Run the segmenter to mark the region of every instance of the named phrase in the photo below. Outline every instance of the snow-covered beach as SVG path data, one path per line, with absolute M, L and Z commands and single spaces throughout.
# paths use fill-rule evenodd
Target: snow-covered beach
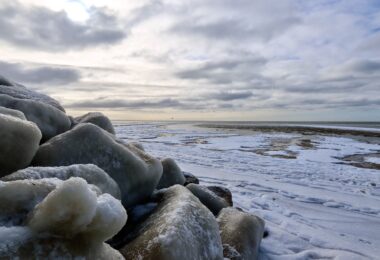
M 283 133 L 277 131 L 267 132 L 220 128 L 202 128 L 190 123 L 138 122 L 114 122 L 117 137 L 128 141 L 137 140 L 142 143 L 145 149 L 154 156 L 174 158 L 183 170 L 194 174 L 206 185 L 219 185 L 227 187 L 232 191 L 235 205 L 265 218 L 268 235 L 262 242 L 260 250 L 262 259 L 309 259 L 313 258 L 356 259 L 376 259 L 380 254 L 380 179 L 379 162 L 380 144 L 377 138 L 362 138 L 351 136 L 321 134 Z

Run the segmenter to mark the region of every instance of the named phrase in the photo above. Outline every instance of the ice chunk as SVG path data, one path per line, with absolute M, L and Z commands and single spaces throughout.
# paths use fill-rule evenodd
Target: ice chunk
M 159 183 L 157 186 L 157 189 L 160 189 L 169 187 L 176 184 L 184 185 L 184 184 L 186 180 L 181 170 L 174 160 L 171 158 L 166 158 L 161 161 L 162 163 L 163 169 L 163 173 Z

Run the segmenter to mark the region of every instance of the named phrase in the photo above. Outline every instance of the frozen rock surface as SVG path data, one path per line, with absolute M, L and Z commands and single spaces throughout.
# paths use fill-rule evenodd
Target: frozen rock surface
M 66 131 L 70 128 L 71 124 L 70 120 L 65 114 L 65 113 L 52 106 L 37 101 L 17 98 L 14 98 L 8 95 L 4 95 L 0 94 L 0 106 L 16 110 L 23 112 L 27 120 L 31 121 L 37 124 L 43 136 L 42 141 L 45 141 L 61 133 Z
M 233 203 L 232 194 L 230 190 L 224 187 L 220 186 L 207 186 L 207 188 L 218 196 L 224 199 L 228 204 L 228 205 L 232 207 L 233 205 Z
M 34 123 L 12 116 L 0 114 L 0 177 L 8 174 L 13 171 L 27 167 L 32 160 L 39 146 L 41 138 L 41 133 L 37 126 Z
M 234 208 L 229 207 L 222 209 L 217 219 L 219 225 L 224 251 L 224 257 L 227 257 L 233 260 L 242 259 L 257 259 L 259 248 L 264 231 L 264 220 L 252 214 L 246 213 Z
M 72 177 L 79 177 L 85 179 L 88 183 L 96 186 L 100 189 L 102 193 L 108 193 L 115 197 L 115 198 L 120 199 L 121 195 L 119 187 L 115 181 L 105 172 L 101 169 L 95 165 L 89 164 L 78 164 L 80 165 L 75 165 L 59 167 L 31 167 L 23 169 L 1 178 L 2 181 L 10 181 L 28 179 L 38 179 L 53 178 L 57 178 L 61 180 L 66 180 Z
M 0 107 L 0 114 L 8 115 L 24 120 L 26 120 L 25 116 L 22 111 L 7 108 L 3 107 Z
M 120 202 L 109 194 L 103 194 L 97 195 L 91 188 L 84 179 L 75 177 L 64 181 L 56 179 L 20 180 L 5 182 L 0 182 L 0 258 L 70 258 L 81 257 L 89 259 L 122 259 L 121 255 L 103 242 L 118 232 L 126 222 L 127 214 Z M 19 215 L 21 219 L 18 224 L 14 222 L 15 213 Z M 6 216 L 11 213 L 13 217 L 11 222 Z
M 32 163 L 35 166 L 63 166 L 75 164 L 94 164 L 101 168 L 111 176 L 116 181 L 120 188 L 122 201 L 125 207 L 129 207 L 137 204 L 150 196 L 157 185 L 162 174 L 162 166 L 160 161 L 150 156 L 132 145 L 123 144 L 118 142 L 115 137 L 97 126 L 88 123 L 81 124 L 69 131 L 53 138 L 40 147 Z
M 74 121 L 79 124 L 80 123 L 91 123 L 96 125 L 103 129 L 112 134 L 115 134 L 115 131 L 111 122 L 108 117 L 99 112 L 90 112 L 82 116 L 78 117 L 75 118 Z
M 221 209 L 228 207 L 229 205 L 225 200 L 217 195 L 206 187 L 201 185 L 195 184 L 190 184 L 186 186 L 186 187 L 215 215 L 219 213 Z
M 166 158 L 161 161 L 162 163 L 163 169 L 163 173 L 159 183 L 157 186 L 157 189 L 167 188 L 176 184 L 184 185 L 182 184 L 184 184 L 186 180 L 181 170 L 174 160 L 171 158 Z
M 135 233 L 139 235 L 129 243 L 123 247 L 120 251 L 126 259 L 142 259 L 169 260 L 180 259 L 184 260 L 191 259 L 223 259 L 222 252 L 222 246 L 216 220 L 209 210 L 199 202 L 199 200 L 184 187 L 179 185 L 175 185 L 162 192 L 162 198 L 153 212 L 143 223 L 136 227 Z
M 24 99 L 28 99 L 44 103 L 55 107 L 60 110 L 64 112 L 64 108 L 60 105 L 58 101 L 48 96 L 29 89 L 20 84 L 11 81 L 5 78 L 0 75 L 0 94 L 3 94 L 11 96 L 15 98 Z

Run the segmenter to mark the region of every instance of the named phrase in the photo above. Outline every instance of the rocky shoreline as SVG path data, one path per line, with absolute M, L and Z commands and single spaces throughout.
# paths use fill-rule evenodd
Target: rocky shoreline
M 254 259 L 258 257 L 260 243 L 264 233 L 264 222 L 261 218 L 233 207 L 232 194 L 223 187 L 207 187 L 199 184 L 199 180 L 192 174 L 184 173 L 172 158 L 156 158 L 148 154 L 140 143 L 125 143 L 116 137 L 111 121 L 101 113 L 89 113 L 77 118 L 69 117 L 59 102 L 45 95 L 33 91 L 0 76 L 0 258 L 72 258 L 77 257 L 93 259 Z

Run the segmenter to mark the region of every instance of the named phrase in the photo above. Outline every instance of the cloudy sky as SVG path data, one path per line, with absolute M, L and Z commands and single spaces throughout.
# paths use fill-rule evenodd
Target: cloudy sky
M 171 119 L 224 120 L 380 120 L 380 0 L 194 0 L 190 1 L 170 0 L 30 0 L 16 1 L 0 0 L 0 74 L 29 87 L 51 95 L 62 103 L 70 114 L 77 115 L 90 111 L 103 111 L 114 119 Z

